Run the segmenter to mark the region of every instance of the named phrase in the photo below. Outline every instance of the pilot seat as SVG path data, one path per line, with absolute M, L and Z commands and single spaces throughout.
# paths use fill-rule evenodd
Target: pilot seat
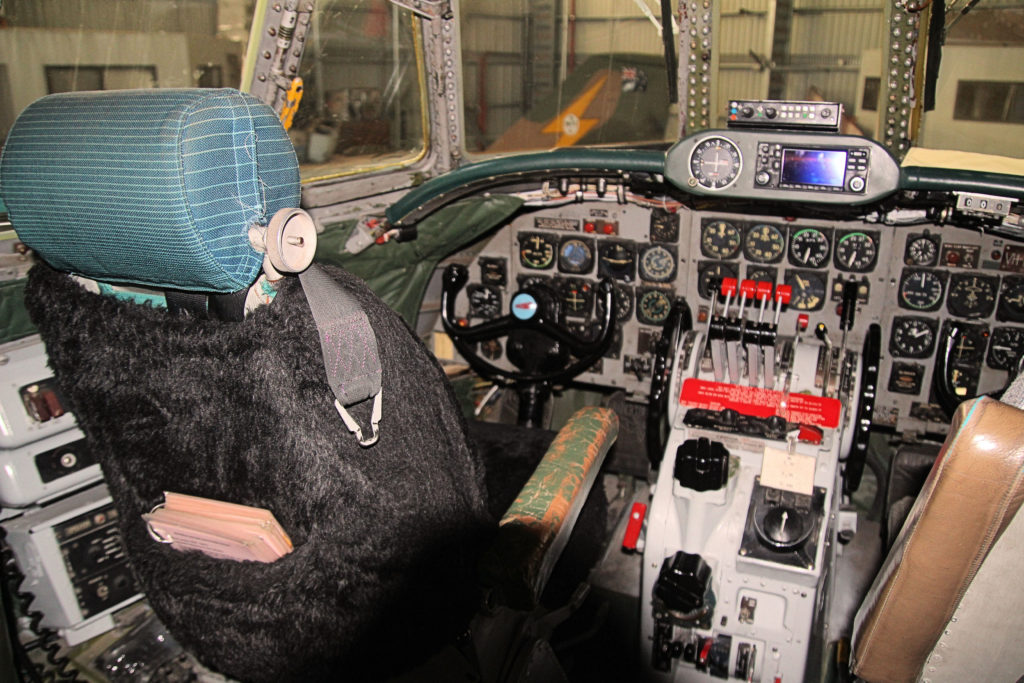
M 545 628 L 526 628 L 617 429 L 617 417 L 605 408 L 583 408 L 564 428 L 518 496 L 488 491 L 485 480 L 524 480 L 486 472 L 524 470 L 522 463 L 486 463 L 478 453 L 504 449 L 472 447 L 453 391 L 438 363 L 403 321 L 359 280 L 341 269 L 311 265 L 316 227 L 299 207 L 299 170 L 288 138 L 272 110 L 247 94 L 220 89 L 70 93 L 45 97 L 24 110 L 9 135 L 0 167 L 0 189 L 18 235 L 43 261 L 31 271 L 25 301 L 43 339 L 56 378 L 102 468 L 119 513 L 121 533 L 136 576 L 155 612 L 175 638 L 206 666 L 245 681 L 381 679 L 409 673 L 439 652 L 457 652 L 449 677 L 469 670 L 485 681 L 526 675 L 514 656 L 540 661 Z M 142 516 L 161 504 L 165 490 L 269 509 L 277 517 L 295 549 L 274 563 L 236 562 L 174 549 L 152 538 Z M 499 523 L 487 508 L 499 495 L 516 499 Z

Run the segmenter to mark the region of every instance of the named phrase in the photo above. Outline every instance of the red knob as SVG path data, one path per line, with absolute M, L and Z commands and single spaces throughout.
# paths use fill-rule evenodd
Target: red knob
M 775 301 L 784 304 L 789 304 L 792 297 L 792 286 L 788 285 L 780 285 L 776 288 L 775 295 Z

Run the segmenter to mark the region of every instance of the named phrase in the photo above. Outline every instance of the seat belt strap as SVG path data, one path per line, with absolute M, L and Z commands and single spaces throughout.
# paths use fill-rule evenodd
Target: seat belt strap
M 381 367 L 377 341 L 367 316 L 359 304 L 349 292 L 345 290 L 315 263 L 298 275 L 318 330 L 328 382 L 336 398 L 335 405 L 343 421 L 363 447 L 373 446 L 379 436 L 379 424 L 381 417 Z M 372 398 L 373 402 L 371 417 L 371 436 L 364 437 L 362 429 L 346 408 Z

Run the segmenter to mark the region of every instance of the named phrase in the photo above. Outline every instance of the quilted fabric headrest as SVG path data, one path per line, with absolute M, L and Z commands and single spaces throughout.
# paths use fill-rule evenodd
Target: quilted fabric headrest
M 234 292 L 249 287 L 258 275 L 264 257 L 249 246 L 248 229 L 253 223 L 265 225 L 278 209 L 299 206 L 299 169 L 290 140 L 273 111 L 253 97 L 231 89 L 174 89 L 67 93 L 42 97 L 23 111 L 11 130 L 0 163 L 0 191 L 18 236 L 54 268 L 106 282 L 208 292 Z

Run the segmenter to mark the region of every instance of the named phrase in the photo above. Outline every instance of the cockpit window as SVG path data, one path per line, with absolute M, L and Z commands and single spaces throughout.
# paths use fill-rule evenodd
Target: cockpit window
M 616 1 L 577 0 L 571 3 L 497 2 L 486 0 L 464 0 L 459 3 L 464 87 L 463 111 L 466 149 L 470 153 L 503 153 L 571 146 L 656 144 L 677 138 L 678 131 L 670 112 L 669 75 L 661 32 L 662 22 L 660 3 L 652 0 Z M 673 4 L 671 24 L 675 24 L 677 2 Z
M 252 16 L 252 3 L 241 0 L 104 0 L 100 2 L 66 2 L 62 0 L 4 0 L 0 5 L 0 140 L 4 140 L 17 115 L 33 101 L 48 94 L 72 91 L 146 88 L 219 87 L 238 87 L 241 77 L 241 65 Z
M 253 16 L 265 3 L 248 0 L 110 0 L 82 2 L 59 0 L 2 0 L 0 12 L 0 144 L 22 109 L 39 97 L 58 92 L 139 88 L 240 87 L 245 53 Z M 300 75 L 304 78 L 304 96 L 290 132 L 305 180 L 343 175 L 412 162 L 425 153 L 424 84 L 421 46 L 415 16 L 385 0 L 318 0 L 311 23 Z
M 317 0 L 301 67 L 304 94 L 290 133 L 299 158 L 302 177 L 306 181 L 335 177 L 410 163 L 425 154 L 425 88 L 419 22 L 413 14 L 385 0 Z

